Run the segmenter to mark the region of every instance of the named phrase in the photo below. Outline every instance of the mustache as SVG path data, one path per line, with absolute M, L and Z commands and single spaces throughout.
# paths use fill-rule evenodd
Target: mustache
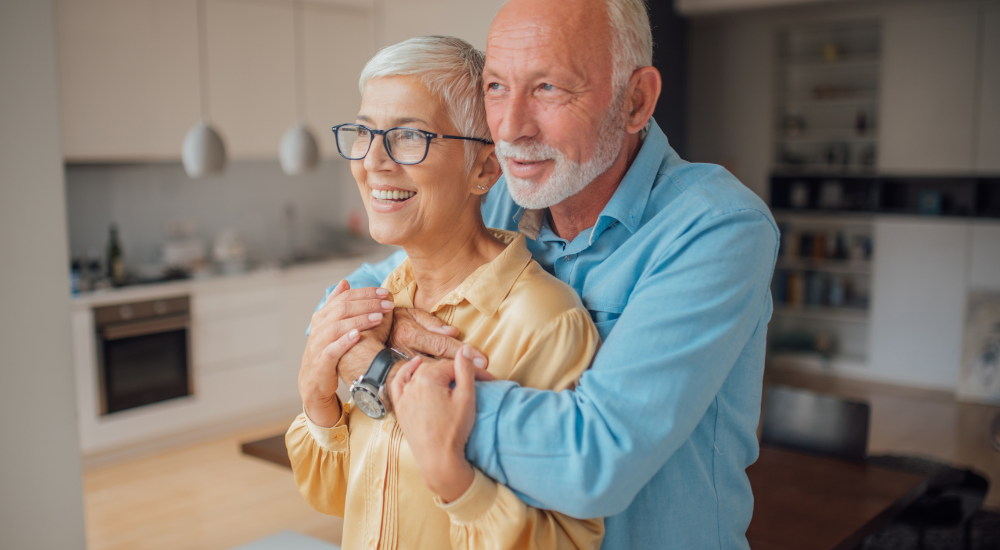
M 520 161 L 534 162 L 548 160 L 559 160 L 565 157 L 563 153 L 557 149 L 544 143 L 535 141 L 523 143 L 514 143 L 500 140 L 495 143 L 495 152 L 501 161 L 505 162 L 510 159 L 516 159 Z

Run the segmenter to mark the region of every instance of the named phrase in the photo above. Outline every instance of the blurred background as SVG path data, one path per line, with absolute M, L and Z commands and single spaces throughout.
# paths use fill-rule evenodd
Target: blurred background
M 358 73 L 375 50 L 417 35 L 456 35 L 481 48 L 500 0 L 11 0 L 0 7 L 0 230 L 4 260 L 0 340 L 1 548 L 205 548 L 327 548 L 340 542 L 340 521 L 308 509 L 282 462 L 284 429 L 301 409 L 295 382 L 310 315 L 328 287 L 361 265 L 392 252 L 368 238 L 366 216 L 347 162 L 338 156 L 330 126 L 353 120 L 359 102 Z M 750 469 L 758 507 L 748 536 L 754 548 L 1000 548 L 1000 241 L 1000 0 L 651 0 L 655 58 L 665 86 L 654 117 L 683 159 L 722 164 L 770 205 L 783 233 L 772 293 L 760 463 Z

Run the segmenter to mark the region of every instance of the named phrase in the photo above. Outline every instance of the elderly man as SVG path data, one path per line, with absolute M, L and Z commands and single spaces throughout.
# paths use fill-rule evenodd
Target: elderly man
M 604 549 L 744 548 L 754 500 L 745 470 L 759 454 L 755 433 L 760 407 L 766 330 L 771 311 L 769 283 L 777 251 L 778 231 L 764 203 L 719 166 L 686 163 L 673 150 L 651 116 L 660 91 L 660 75 L 651 65 L 652 48 L 649 22 L 642 0 L 511 0 L 499 11 L 489 31 L 484 79 L 488 121 L 505 174 L 482 208 L 488 226 L 524 232 L 535 260 L 578 292 L 599 329 L 604 345 L 575 390 L 556 393 L 518 387 L 510 382 L 475 382 L 475 400 L 457 398 L 471 393 L 471 377 L 459 377 L 469 388 L 447 389 L 466 362 L 426 364 L 397 381 L 405 390 L 396 413 L 406 433 L 444 435 L 460 445 L 441 444 L 441 468 L 475 467 L 517 492 L 529 504 L 578 517 L 607 517 Z M 324 347 L 350 327 L 370 329 L 368 338 L 339 363 L 345 381 L 363 375 L 387 338 L 389 312 L 380 302 L 386 291 L 373 289 L 403 258 L 397 254 L 380 264 L 365 266 L 332 290 L 316 315 L 304 363 L 323 361 Z M 433 355 L 454 357 L 458 336 L 422 312 L 394 311 L 390 343 Z

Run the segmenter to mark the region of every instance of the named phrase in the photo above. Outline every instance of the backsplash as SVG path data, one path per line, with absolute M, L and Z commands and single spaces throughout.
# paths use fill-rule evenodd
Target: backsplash
M 117 224 L 126 264 L 132 267 L 158 263 L 169 229 L 178 223 L 196 227 L 196 233 L 210 250 L 214 240 L 223 231 L 234 230 L 245 245 L 252 261 L 275 261 L 291 256 L 292 242 L 298 252 L 313 252 L 329 246 L 332 235 L 346 227 L 349 213 L 364 208 L 347 162 L 337 159 L 326 159 L 314 173 L 298 176 L 285 176 L 276 160 L 230 162 L 223 175 L 196 180 L 187 178 L 180 163 L 115 164 L 94 165 L 72 164 L 66 166 L 67 202 L 70 253 L 73 258 L 97 255 L 103 258 L 108 240 L 108 228 L 111 223 Z

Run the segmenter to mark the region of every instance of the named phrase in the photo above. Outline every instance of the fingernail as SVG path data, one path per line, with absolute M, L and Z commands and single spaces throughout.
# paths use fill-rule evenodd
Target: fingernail
M 394 307 L 394 302 L 385 300 L 381 302 L 381 306 L 385 309 L 393 309 Z
M 370 321 L 374 322 L 381 321 L 383 317 L 384 316 L 380 313 L 373 313 L 368 316 L 368 317 Z
M 442 325 L 441 328 L 443 330 L 449 330 L 454 327 L 451 326 L 446 324 L 444 325 Z
M 470 346 L 463 346 L 462 351 L 463 355 L 467 358 L 472 359 L 473 355 L 472 350 Z
M 353 340 L 357 338 L 360 332 L 356 329 L 353 330 L 351 330 L 348 334 L 349 338 Z
M 376 290 L 376 294 L 380 296 L 386 296 L 389 294 L 389 290 L 385 288 L 377 288 Z
M 473 363 L 476 367 L 481 369 L 485 368 L 486 364 L 486 361 L 482 358 L 476 357 L 478 358 L 473 359 Z

